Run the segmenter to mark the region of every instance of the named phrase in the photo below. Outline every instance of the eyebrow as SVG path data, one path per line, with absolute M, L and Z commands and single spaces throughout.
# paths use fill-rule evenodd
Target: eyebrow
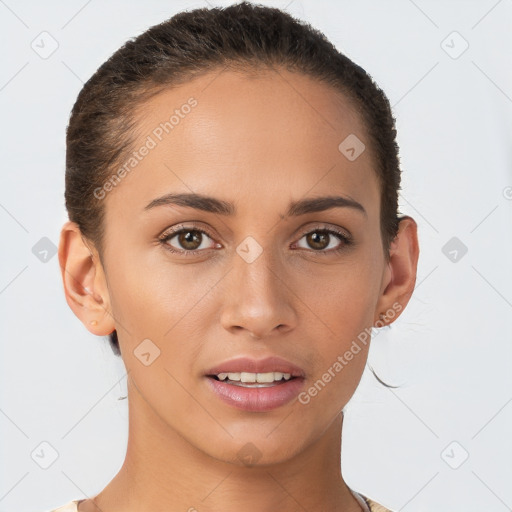
M 153 200 L 145 206 L 144 212 L 160 206 L 166 206 L 173 205 L 197 209 L 207 212 L 230 216 L 236 215 L 236 208 L 234 204 L 229 202 L 212 197 L 194 193 L 170 193 Z M 294 217 L 311 213 L 319 212 L 335 208 L 351 208 L 359 211 L 367 217 L 367 213 L 364 207 L 358 202 L 350 198 L 341 196 L 325 196 L 323 197 L 310 198 L 293 201 L 289 204 L 286 215 Z

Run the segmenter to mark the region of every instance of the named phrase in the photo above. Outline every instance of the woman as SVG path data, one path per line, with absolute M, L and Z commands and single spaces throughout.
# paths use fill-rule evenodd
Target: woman
M 344 408 L 359 383 L 367 358 L 372 328 L 390 324 L 402 313 L 414 289 L 418 257 L 417 226 L 411 217 L 398 215 L 399 163 L 394 120 L 387 98 L 365 71 L 336 50 L 321 33 L 281 11 L 244 2 L 222 9 L 201 9 L 180 13 L 125 44 L 86 82 L 74 106 L 67 131 L 66 202 L 70 220 L 62 227 L 59 254 L 66 299 L 72 310 L 92 334 L 109 337 L 114 352 L 122 357 L 128 374 L 129 438 L 125 462 L 113 480 L 97 496 L 68 503 L 58 512 L 220 511 L 387 511 L 386 507 L 347 486 L 341 472 L 341 439 Z

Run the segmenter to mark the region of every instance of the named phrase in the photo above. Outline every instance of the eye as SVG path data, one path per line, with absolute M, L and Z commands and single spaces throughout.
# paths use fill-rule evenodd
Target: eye
M 194 227 L 186 227 L 178 226 L 179 229 L 174 228 L 172 232 L 166 232 L 159 238 L 160 242 L 165 246 L 165 248 L 175 253 L 179 253 L 187 255 L 206 249 L 212 249 L 221 245 L 213 241 L 209 234 L 205 230 Z M 208 239 L 210 239 L 213 243 L 208 244 Z
M 343 232 L 332 228 L 318 228 L 304 234 L 299 241 L 305 238 L 307 246 L 301 248 L 311 249 L 316 252 L 321 253 L 335 253 L 343 250 L 352 243 L 351 237 Z
M 175 253 L 187 256 L 192 256 L 203 250 L 218 248 L 222 248 L 222 245 L 214 241 L 209 233 L 203 229 L 196 227 L 179 225 L 161 235 L 159 238 L 160 243 L 168 250 Z M 322 227 L 310 231 L 304 234 L 297 243 L 300 248 L 306 249 L 321 254 L 330 254 L 340 252 L 353 243 L 351 236 L 339 230 L 332 228 L 326 228 Z M 300 240 L 306 239 L 306 246 L 300 246 Z

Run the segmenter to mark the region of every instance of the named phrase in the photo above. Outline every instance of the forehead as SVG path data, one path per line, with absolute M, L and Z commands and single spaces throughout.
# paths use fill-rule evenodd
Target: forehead
M 134 117 L 136 121 L 136 142 L 133 148 L 136 152 L 144 146 L 152 146 L 127 174 L 127 178 L 108 196 L 108 202 L 114 204 L 120 200 L 142 208 L 151 200 L 165 192 L 181 191 L 203 193 L 232 201 L 234 196 L 244 198 L 243 204 L 274 204 L 309 195 L 338 191 L 350 196 L 372 196 L 372 203 L 378 202 L 378 188 L 370 146 L 363 123 L 350 100 L 329 86 L 302 74 L 278 69 L 247 73 L 221 70 L 209 72 L 176 87 L 164 90 L 138 106 Z M 360 141 L 365 149 L 356 160 L 351 160 L 339 148 L 347 141 Z
M 332 87 L 304 74 L 275 68 L 260 70 L 217 70 L 203 74 L 180 86 L 161 92 L 137 108 L 134 116 L 140 133 L 149 133 L 171 119 L 173 136 L 180 132 L 181 143 L 188 144 L 199 135 L 206 144 L 214 140 L 218 145 L 227 134 L 231 142 L 249 149 L 257 144 L 277 139 L 282 148 L 297 146 L 307 148 L 319 140 L 331 143 L 343 139 L 354 132 L 364 139 L 366 130 L 351 100 Z M 178 137 L 164 137 L 171 143 L 179 144 Z M 192 99 L 197 105 L 190 109 L 186 106 Z M 188 123 L 181 123 L 187 116 L 191 118 Z M 278 148 L 274 143 L 271 148 Z

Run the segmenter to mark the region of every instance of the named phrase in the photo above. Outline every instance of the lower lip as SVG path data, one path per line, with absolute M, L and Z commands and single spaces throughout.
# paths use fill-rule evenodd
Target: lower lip
M 303 386 L 304 379 L 299 377 L 268 387 L 243 387 L 222 382 L 210 377 L 206 377 L 213 391 L 226 403 L 239 409 L 247 411 L 262 412 L 272 410 L 285 404 L 296 398 L 300 390 Z

